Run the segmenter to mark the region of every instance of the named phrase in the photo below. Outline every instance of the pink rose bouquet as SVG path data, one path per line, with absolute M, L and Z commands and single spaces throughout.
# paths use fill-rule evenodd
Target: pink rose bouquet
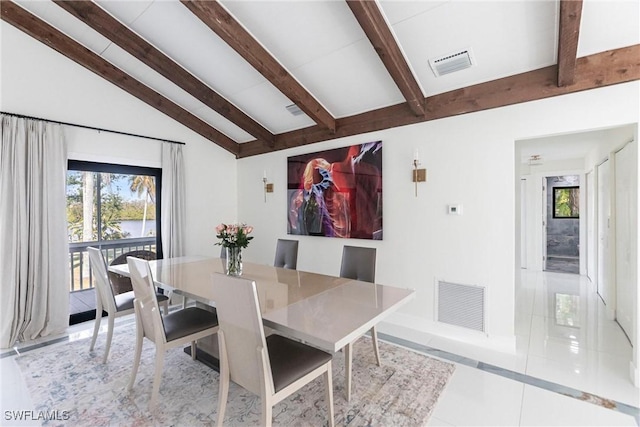
M 253 227 L 245 224 L 227 224 L 221 223 L 215 228 L 216 236 L 221 241 L 215 244 L 225 247 L 235 247 L 246 248 L 254 236 L 247 236 L 253 231 Z

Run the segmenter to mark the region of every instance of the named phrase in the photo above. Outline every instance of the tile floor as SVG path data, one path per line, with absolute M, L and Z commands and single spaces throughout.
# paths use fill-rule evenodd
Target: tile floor
M 422 347 L 426 353 L 435 355 L 444 353 L 443 357 L 454 361 L 458 354 L 467 358 L 457 369 L 440 399 L 429 423 L 432 426 L 500 425 L 519 426 L 595 426 L 640 425 L 640 390 L 634 387 L 629 378 L 629 364 L 632 358 L 632 348 L 622 329 L 614 322 L 606 319 L 604 306 L 586 277 L 573 274 L 521 270 L 521 281 L 516 288 L 516 355 L 504 354 L 425 334 L 411 334 L 387 328 L 381 330 L 411 341 L 413 347 Z M 588 395 L 595 395 L 607 404 L 613 402 L 617 409 L 608 409 L 600 405 L 583 401 Z
M 570 257 L 557 257 L 549 255 L 547 258 L 546 267 L 546 271 L 561 272 L 568 273 L 579 274 L 579 258 L 577 257 L 574 258 Z
M 620 425 L 637 426 L 640 420 L 640 392 L 630 382 L 627 372 L 633 348 L 617 324 L 605 318 L 603 305 L 586 278 L 571 274 L 544 272 L 530 272 L 522 270 L 522 279 L 516 290 L 516 325 L 517 353 L 512 355 L 496 352 L 425 334 L 400 332 L 388 327 L 380 327 L 381 337 L 435 356 L 458 361 L 456 371 L 442 395 L 429 422 L 429 426 L 542 426 L 615 426 Z M 5 411 L 32 408 L 31 400 L 15 363 L 12 349 L 0 353 L 0 371 L 2 378 L 0 393 L 1 425 L 16 425 L 16 421 L 7 421 Z M 60 340 L 80 339 L 91 335 L 92 322 L 72 326 Z M 585 392 L 612 401 L 616 409 L 608 409 L 598 404 L 583 401 Z M 40 339 L 18 346 L 24 351 L 48 340 Z M 133 321 L 125 317 L 116 321 L 121 322 Z M 17 425 L 35 425 L 23 422 Z

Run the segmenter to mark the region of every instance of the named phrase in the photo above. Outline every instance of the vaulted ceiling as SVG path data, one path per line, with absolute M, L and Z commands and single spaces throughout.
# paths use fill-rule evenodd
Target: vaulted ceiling
M 2 1 L 2 19 L 239 157 L 245 157 L 321 141 L 472 112 L 640 79 L 640 6 L 637 0 L 551 0 L 473 1 L 441 0 L 393 1 L 389 0 L 245 1 L 142 0 L 138 1 Z M 437 75 L 434 67 L 463 64 L 471 66 L 448 74 Z

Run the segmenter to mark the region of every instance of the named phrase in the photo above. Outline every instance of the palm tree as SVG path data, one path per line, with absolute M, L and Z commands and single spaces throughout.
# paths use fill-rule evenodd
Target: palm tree
M 155 185 L 155 177 L 144 175 L 135 175 L 130 178 L 130 188 L 132 192 L 136 192 L 139 198 L 144 194 L 144 210 L 142 224 L 141 237 L 143 237 L 145 232 L 146 224 L 148 201 L 155 203 L 156 190 Z
M 85 171 L 87 172 L 83 172 L 83 179 L 82 183 L 83 187 L 82 195 L 83 205 L 83 224 L 82 241 L 90 241 L 94 240 L 93 227 L 93 219 L 95 200 L 94 201 L 95 195 L 94 193 L 95 189 L 95 172 Z

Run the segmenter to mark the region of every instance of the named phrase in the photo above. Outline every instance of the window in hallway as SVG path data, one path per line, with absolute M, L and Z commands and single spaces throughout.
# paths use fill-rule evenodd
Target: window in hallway
M 579 218 L 579 187 L 576 186 L 572 187 L 553 187 L 553 218 Z

